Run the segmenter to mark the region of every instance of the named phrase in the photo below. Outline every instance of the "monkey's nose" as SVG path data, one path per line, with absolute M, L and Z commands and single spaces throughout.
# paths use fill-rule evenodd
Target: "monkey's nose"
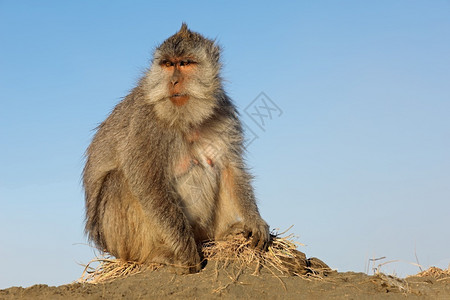
M 171 77 L 170 81 L 173 86 L 174 86 L 179 83 L 180 79 L 179 73 L 176 70 L 173 75 Z

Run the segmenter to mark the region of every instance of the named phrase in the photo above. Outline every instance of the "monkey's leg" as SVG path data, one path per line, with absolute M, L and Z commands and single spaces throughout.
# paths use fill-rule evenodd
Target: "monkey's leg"
M 220 186 L 217 210 L 215 226 L 215 235 L 216 239 L 222 239 L 231 234 L 241 232 L 248 237 L 252 236 L 252 246 L 262 249 L 266 249 L 270 237 L 268 225 L 261 217 L 258 210 L 254 196 L 253 190 L 250 184 L 250 176 L 246 171 L 236 167 L 228 166 L 223 170 L 221 175 Z
M 157 233 L 150 229 L 152 225 L 146 217 L 139 202 L 133 197 L 124 179 L 122 172 L 114 170 L 108 173 L 105 178 L 99 196 L 101 199 L 103 213 L 101 228 L 106 251 L 121 259 L 142 262 L 150 262 L 155 255 L 158 244 L 155 234 Z
M 145 212 L 141 204 L 132 194 L 121 171 L 111 171 L 106 177 L 103 184 L 100 196 L 104 205 L 103 219 L 101 231 L 103 232 L 104 240 L 106 247 L 106 251 L 123 260 L 130 261 L 135 261 L 143 263 L 150 263 L 155 262 L 170 265 L 178 265 L 182 268 L 180 261 L 176 259 L 174 251 L 164 242 L 160 228 L 161 224 L 157 224 L 151 220 Z M 187 273 L 193 271 L 188 268 L 176 271 L 180 273 Z

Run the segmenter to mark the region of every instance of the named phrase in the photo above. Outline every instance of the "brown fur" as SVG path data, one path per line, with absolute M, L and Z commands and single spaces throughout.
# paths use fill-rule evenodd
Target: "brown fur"
M 200 271 L 199 243 L 225 237 L 229 231 L 238 228 L 253 238 L 252 245 L 265 249 L 269 238 L 268 226 L 259 214 L 251 184 L 251 178 L 243 162 L 243 138 L 242 129 L 234 106 L 223 90 L 220 75 L 219 49 L 215 42 L 189 30 L 184 23 L 179 32 L 168 39 L 156 49 L 151 67 L 133 91 L 120 103 L 100 126 L 86 153 L 87 159 L 83 174 L 83 181 L 86 197 L 86 231 L 90 239 L 103 250 L 121 259 L 146 263 L 157 262 L 179 266 L 182 273 Z

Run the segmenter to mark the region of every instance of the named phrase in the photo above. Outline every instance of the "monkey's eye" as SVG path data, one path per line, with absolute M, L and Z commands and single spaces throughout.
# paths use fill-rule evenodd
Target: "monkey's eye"
M 165 60 L 161 62 L 161 65 L 168 68 L 174 65 L 173 62 L 166 60 Z
M 195 64 L 195 62 L 191 60 L 183 60 L 179 62 L 179 66 L 189 66 Z

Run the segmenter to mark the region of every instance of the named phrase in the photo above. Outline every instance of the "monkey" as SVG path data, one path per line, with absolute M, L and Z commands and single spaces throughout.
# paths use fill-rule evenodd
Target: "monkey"
M 244 143 L 243 130 L 236 107 L 224 89 L 220 72 L 222 67 L 220 57 L 221 49 L 217 42 L 190 30 L 184 22 L 180 30 L 168 38 L 154 50 L 150 66 L 131 92 L 118 103 L 107 118 L 98 126 L 91 143 L 86 150 L 82 178 L 85 195 L 85 231 L 90 241 L 103 251 L 123 260 L 144 263 L 159 263 L 172 266 L 181 274 L 198 272 L 202 269 L 201 242 L 224 239 L 234 232 L 242 232 L 251 242 L 251 246 L 260 249 L 266 249 L 270 238 L 269 227 L 259 213 L 252 185 L 252 178 L 244 160 Z

